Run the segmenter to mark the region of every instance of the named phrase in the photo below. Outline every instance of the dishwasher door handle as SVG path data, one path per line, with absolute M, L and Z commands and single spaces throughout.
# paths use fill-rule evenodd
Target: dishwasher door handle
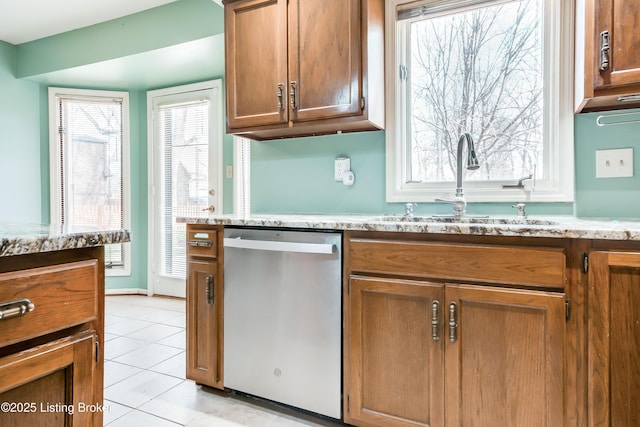
M 322 254 L 332 254 L 336 252 L 336 248 L 334 244 L 320 243 L 304 243 L 281 241 L 253 240 L 237 238 L 224 238 L 224 247 L 269 251 L 292 252 L 299 253 Z

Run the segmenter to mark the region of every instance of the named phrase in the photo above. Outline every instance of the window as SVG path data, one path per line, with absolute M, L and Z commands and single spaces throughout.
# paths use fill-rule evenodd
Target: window
M 392 0 L 387 3 L 387 118 L 387 202 L 430 201 L 454 192 L 455 185 L 458 139 L 466 131 L 474 138 L 480 169 L 466 172 L 463 182 L 467 201 L 573 201 L 572 24 L 572 2 L 553 0 L 461 0 L 421 1 Z M 524 188 L 503 188 L 505 184 L 515 184 L 528 175 Z
M 51 208 L 51 222 L 73 226 L 102 229 L 113 228 L 128 228 L 130 219 L 128 150 L 129 146 L 128 107 L 128 93 L 119 92 L 49 88 L 50 117 Z M 105 245 L 105 264 L 108 275 L 130 275 L 130 256 L 128 244 Z

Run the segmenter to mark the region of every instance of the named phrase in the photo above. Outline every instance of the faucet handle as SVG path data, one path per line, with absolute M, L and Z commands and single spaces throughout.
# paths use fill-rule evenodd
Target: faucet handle
M 525 209 L 526 209 L 526 204 L 524 203 L 518 203 L 514 205 L 512 205 L 512 208 L 516 208 L 517 209 L 517 213 L 516 217 L 519 218 L 523 218 L 523 219 L 527 217 Z
M 467 204 L 464 197 L 456 196 L 452 200 L 437 198 L 433 201 L 452 204 L 453 208 L 453 215 L 457 217 L 461 217 L 465 215 L 466 211 L 466 206 Z
M 413 216 L 413 211 L 415 206 L 417 206 L 417 203 L 409 202 L 405 204 L 405 216 Z

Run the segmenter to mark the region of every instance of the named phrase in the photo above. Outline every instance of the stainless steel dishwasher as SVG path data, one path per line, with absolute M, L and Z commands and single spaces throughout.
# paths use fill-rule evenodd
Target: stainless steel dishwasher
M 225 387 L 335 418 L 341 418 L 341 307 L 342 235 L 334 232 L 315 232 L 263 229 L 227 228 L 224 234 L 224 383 Z

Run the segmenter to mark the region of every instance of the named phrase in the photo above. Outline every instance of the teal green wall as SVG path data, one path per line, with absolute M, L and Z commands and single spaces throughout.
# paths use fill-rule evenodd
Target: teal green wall
M 155 50 L 223 33 L 223 9 L 210 0 L 180 0 L 163 6 L 91 26 L 18 45 L 17 78 L 23 78 L 100 62 Z
M 404 203 L 386 203 L 385 196 L 385 132 L 372 132 L 255 142 L 251 143 L 251 212 L 261 214 L 291 213 L 344 214 L 361 213 L 365 214 L 404 213 Z M 574 203 L 528 203 L 528 213 L 536 215 L 573 215 Z M 355 182 L 351 187 L 335 181 L 333 175 L 335 158 L 345 155 L 351 158 L 351 167 L 355 174 Z M 513 214 L 512 203 L 469 203 L 468 214 Z M 419 203 L 415 210 L 416 214 L 449 214 L 451 209 L 449 205 L 433 203 Z
M 0 40 L 0 200 L 0 222 L 41 223 L 41 196 L 40 115 L 39 85 L 15 79 L 15 71 L 17 59 L 17 48 Z

